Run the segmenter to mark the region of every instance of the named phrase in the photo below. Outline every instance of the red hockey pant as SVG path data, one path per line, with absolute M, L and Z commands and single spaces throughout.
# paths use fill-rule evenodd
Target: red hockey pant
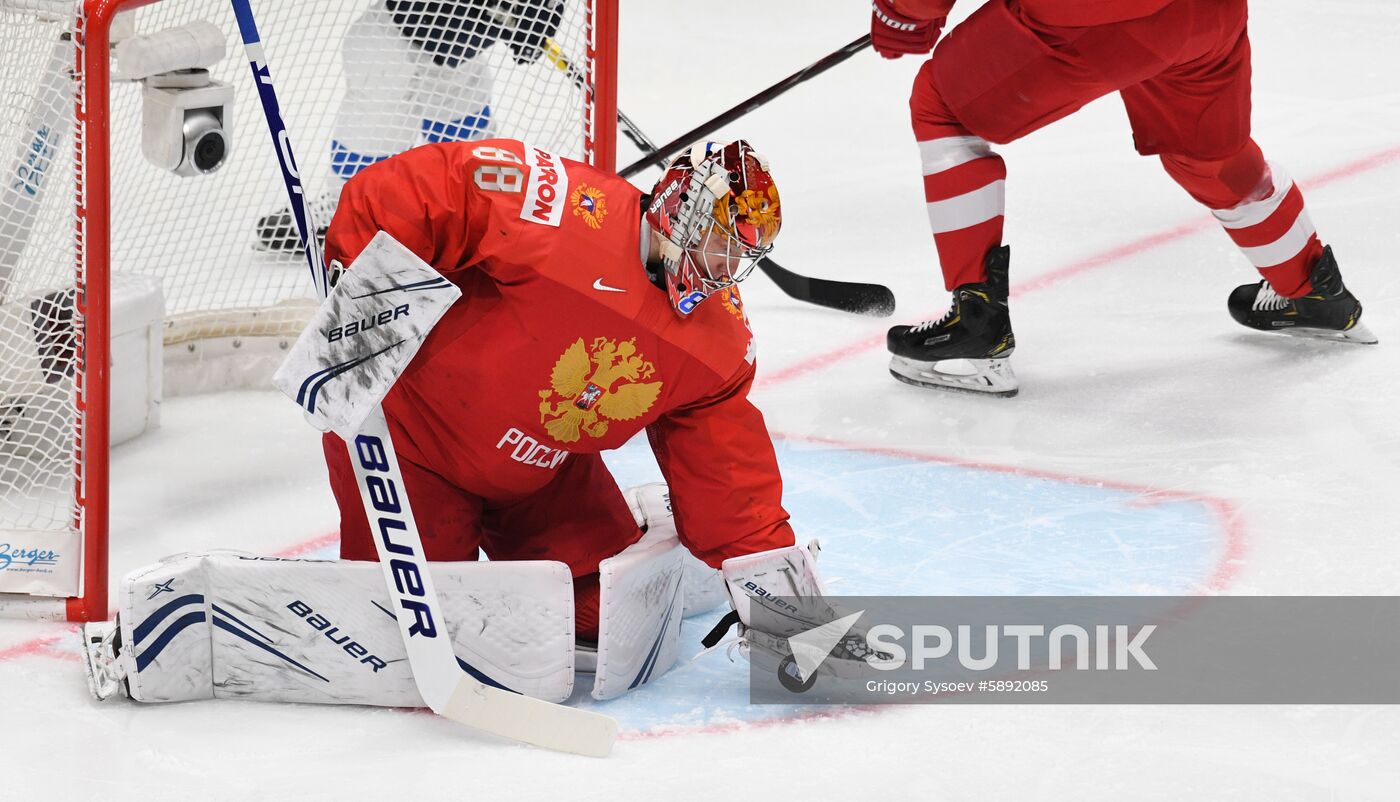
M 1127 110 L 1138 152 L 1159 156 L 1169 175 L 1216 216 L 1226 231 L 1278 293 L 1293 298 L 1310 291 L 1307 275 L 1323 250 L 1297 188 L 1276 166 L 1271 169 L 1250 135 L 1250 51 L 1245 0 L 1176 0 L 1151 17 L 1078 29 L 1044 25 L 1026 14 L 1017 0 L 991 0 L 951 31 L 917 75 L 911 99 L 913 126 L 920 149 L 928 214 L 947 289 L 984 280 L 983 259 L 988 250 L 1002 244 L 1006 166 L 988 144 L 1010 142 L 1071 114 L 1094 99 L 1118 91 Z
M 427 468 L 399 459 L 404 482 L 421 535 L 427 559 L 434 561 L 476 560 L 479 549 L 493 560 L 558 560 L 568 565 L 574 577 L 576 632 L 582 638 L 596 638 L 599 594 L 598 562 L 616 554 L 642 536 L 621 492 L 598 454 L 571 454 L 548 485 L 526 498 L 498 504 L 454 486 Z M 322 438 L 331 484 L 341 515 L 341 559 L 377 560 L 376 551 L 344 441 L 329 433 Z

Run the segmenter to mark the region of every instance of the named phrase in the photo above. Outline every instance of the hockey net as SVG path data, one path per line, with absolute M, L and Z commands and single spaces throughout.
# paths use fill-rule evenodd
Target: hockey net
M 228 0 L 0 0 L 0 371 L 0 614 L 82 620 L 106 618 L 109 377 L 113 336 L 112 288 L 159 286 L 165 308 L 161 325 L 167 395 L 263 382 L 314 306 L 310 280 L 290 222 L 274 225 L 287 206 L 285 191 Z M 313 214 L 324 227 L 342 182 L 356 167 L 426 141 L 506 135 L 611 169 L 614 165 L 616 0 L 299 0 L 255 3 L 258 25 Z M 215 172 L 182 177 L 150 162 L 142 153 L 144 83 L 126 77 L 114 44 L 199 22 L 214 23 L 226 38 L 226 56 L 208 67 L 209 78 L 233 87 L 224 123 L 228 156 Z M 531 41 L 492 26 L 505 13 L 526 20 L 548 19 L 551 11 L 561 12 L 542 57 L 532 58 Z

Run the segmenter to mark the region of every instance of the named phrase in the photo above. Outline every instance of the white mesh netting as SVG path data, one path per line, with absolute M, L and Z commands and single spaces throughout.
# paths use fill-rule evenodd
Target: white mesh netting
M 587 97 L 578 84 L 586 66 L 588 9 L 582 0 L 300 0 L 256 3 L 254 11 L 312 211 L 323 231 L 343 181 L 368 163 L 428 141 L 512 136 L 579 159 L 586 156 Z M 78 513 L 73 500 L 74 365 L 75 197 L 73 108 L 83 89 L 73 80 L 75 16 L 83 4 L 40 0 L 0 0 L 0 284 L 0 543 L 8 532 L 70 531 Z M 227 0 L 165 0 L 135 10 L 114 31 L 134 23 L 134 35 L 145 36 L 201 20 L 216 24 L 226 39 L 226 57 L 209 67 L 209 78 L 232 85 L 235 98 L 223 123 L 229 143 L 227 160 L 213 173 L 181 177 L 152 164 L 142 156 L 142 82 L 113 79 L 110 104 L 111 272 L 157 277 L 164 291 L 166 349 L 210 339 L 295 335 L 312 306 L 312 292 L 260 105 Z M 540 50 L 552 41 L 578 71 L 570 74 Z M 101 191 L 100 180 L 87 176 L 88 193 Z

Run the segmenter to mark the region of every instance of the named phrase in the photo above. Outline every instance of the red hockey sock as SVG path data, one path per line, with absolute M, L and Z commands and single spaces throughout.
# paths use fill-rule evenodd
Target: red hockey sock
M 984 259 L 987 252 L 1001 244 L 1004 222 L 1006 168 L 1001 158 L 991 151 L 986 141 L 974 136 L 958 136 L 920 141 L 928 219 L 940 260 L 946 290 L 951 290 L 962 284 L 985 281 Z
M 984 259 L 988 251 L 1000 245 L 1004 226 L 1004 192 L 1006 168 L 1002 159 L 990 150 L 989 143 L 963 127 L 943 101 L 933 83 L 930 69 L 927 64 L 916 81 L 911 104 L 914 131 L 920 151 L 928 217 L 938 253 L 946 289 L 985 280 Z
M 1213 214 L 1225 228 L 1227 233 L 1278 294 L 1290 298 L 1306 295 L 1312 288 L 1309 279 L 1310 270 L 1324 251 L 1305 206 L 1301 192 L 1291 180 L 1274 170 L 1274 186 L 1269 194 L 1258 200 L 1248 201 L 1228 210 L 1213 210 Z
M 1299 189 L 1277 166 L 1268 165 L 1257 145 L 1251 140 L 1246 147 L 1232 157 L 1216 161 L 1200 161 L 1178 156 L 1163 156 L 1162 161 L 1169 174 L 1198 201 L 1209 207 L 1226 232 L 1277 293 L 1286 297 L 1299 297 L 1312 290 L 1308 275 L 1323 250 Z

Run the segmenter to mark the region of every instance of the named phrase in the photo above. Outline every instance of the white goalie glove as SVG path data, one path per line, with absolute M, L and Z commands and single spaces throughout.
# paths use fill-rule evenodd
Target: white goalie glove
M 790 638 L 836 622 L 846 615 L 828 602 L 816 564 L 821 545 L 814 539 L 805 546 L 790 546 L 728 559 L 722 565 L 721 572 L 733 610 L 702 641 L 707 648 L 714 647 L 732 625 L 738 624 L 740 649 L 750 661 L 787 674 L 800 685 L 808 686 L 815 681 L 815 673 L 805 668 Z M 849 627 L 830 652 L 811 662 L 820 664 L 822 670 L 841 676 L 857 676 L 867 671 L 869 664 L 890 658 L 869 648 L 863 628 Z

